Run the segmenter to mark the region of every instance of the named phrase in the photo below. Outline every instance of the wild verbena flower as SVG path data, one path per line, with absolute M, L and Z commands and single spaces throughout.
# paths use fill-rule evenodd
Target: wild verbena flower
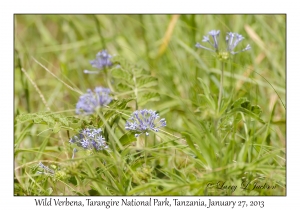
M 93 149 L 97 151 L 103 150 L 108 148 L 105 139 L 102 135 L 102 130 L 101 128 L 95 129 L 97 128 L 88 128 L 81 130 L 78 134 L 72 137 L 69 142 L 75 144 L 80 147 L 87 150 L 93 150 Z M 73 150 L 73 157 L 74 159 L 75 150 Z
M 101 87 L 96 87 L 93 91 L 89 89 L 88 88 L 87 93 L 80 96 L 79 100 L 76 105 L 76 114 L 86 114 L 88 115 L 94 113 L 96 110 L 97 109 L 102 107 L 110 103 L 112 100 L 111 96 L 109 95 L 110 93 L 110 89 Z
M 166 125 L 166 121 L 163 117 L 161 120 L 159 116 L 156 112 L 156 111 L 144 109 L 145 110 L 139 110 L 135 111 L 132 113 L 130 118 L 126 121 L 125 128 L 126 130 L 130 130 L 136 132 L 135 137 L 137 137 L 142 134 L 145 133 L 147 137 L 149 134 L 148 132 L 151 130 L 157 132 L 159 131 L 159 128 L 167 126 Z
M 43 174 L 47 174 L 54 175 L 55 174 L 54 170 L 51 169 L 43 164 L 44 163 L 39 162 L 38 166 L 43 169 L 44 169 L 44 172 L 39 172 L 37 173 Z
M 234 55 L 235 54 L 245 51 L 250 50 L 251 48 L 249 44 L 243 49 L 239 51 L 234 51 L 235 47 L 245 38 L 243 36 L 237 33 L 229 32 L 227 33 L 225 41 L 227 46 L 226 49 L 226 51 L 220 51 L 219 47 L 218 39 L 220 32 L 219 30 L 213 30 L 209 32 L 207 36 L 203 36 L 203 38 L 202 42 L 207 42 L 214 48 L 208 48 L 199 44 L 200 43 L 196 43 L 195 47 L 205 49 L 216 53 L 219 58 L 225 60 L 229 58 L 230 54 Z M 212 38 L 213 42 L 210 41 L 210 39 L 209 34 Z
M 108 54 L 107 50 L 102 50 L 96 54 L 96 59 L 90 61 L 91 66 L 100 70 L 106 67 L 108 67 L 112 65 L 113 63 L 111 61 L 112 56 L 109 54 Z M 84 70 L 84 73 L 99 73 L 99 71 L 94 71 Z

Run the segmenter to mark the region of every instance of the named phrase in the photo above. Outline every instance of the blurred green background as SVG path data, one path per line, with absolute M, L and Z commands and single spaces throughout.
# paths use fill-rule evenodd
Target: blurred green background
M 97 52 L 103 49 L 107 49 L 109 53 L 123 56 L 131 62 L 141 66 L 149 71 L 160 79 L 160 87 L 165 93 L 178 94 L 184 98 L 188 98 L 191 93 L 190 88 L 195 77 L 201 77 L 215 88 L 214 84 L 218 78 L 219 71 L 211 71 L 210 67 L 216 67 L 217 62 L 209 51 L 199 50 L 194 47 L 196 42 L 201 42 L 203 36 L 213 29 L 221 30 L 220 40 L 225 39 L 225 32 L 232 31 L 242 34 L 245 38 L 238 47 L 241 49 L 249 43 L 253 50 L 238 55 L 235 61 L 236 66 L 232 75 L 236 77 L 232 85 L 240 90 L 237 94 L 242 95 L 247 92 L 255 97 L 259 97 L 260 104 L 265 112 L 270 112 L 270 103 L 278 100 L 274 91 L 268 83 L 261 77 L 252 71 L 256 71 L 270 82 L 278 93 L 282 100 L 285 100 L 285 56 L 286 32 L 284 15 L 149 15 L 15 15 L 15 59 L 20 58 L 20 65 L 27 71 L 46 97 L 49 105 L 56 111 L 72 108 L 78 97 L 73 95 L 62 85 L 33 61 L 32 56 L 42 63 L 58 77 L 68 80 L 76 87 L 83 91 L 88 88 L 101 84 L 98 77 L 83 74 L 83 69 L 92 69 L 88 61 L 94 59 Z M 35 94 L 30 95 L 30 102 L 26 102 L 24 96 L 27 89 L 33 87 L 24 87 L 25 79 L 20 77 L 20 71 L 16 69 L 15 74 L 15 109 L 36 111 L 44 109 L 43 104 L 38 102 L 40 98 Z M 62 100 L 54 100 L 59 92 Z M 283 111 L 279 106 L 278 111 L 283 115 Z M 256 87 L 256 91 L 248 88 Z M 251 83 L 244 83 L 245 79 Z M 16 68 L 19 65 L 16 60 Z M 229 82 L 225 80 L 225 85 Z M 261 94 L 256 94 L 258 90 Z

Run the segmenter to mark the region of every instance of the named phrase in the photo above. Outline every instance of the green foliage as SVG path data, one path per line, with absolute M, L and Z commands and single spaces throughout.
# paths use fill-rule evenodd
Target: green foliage
M 263 121 L 259 119 L 259 118 L 262 112 L 262 110 L 259 105 L 251 105 L 251 104 L 247 99 L 243 97 L 236 100 L 231 106 L 231 110 L 228 112 L 232 113 L 240 111 L 251 116 L 256 116 L 256 119 L 257 117 L 259 121 Z
M 74 130 L 80 126 L 82 122 L 78 118 L 70 116 L 67 117 L 60 114 L 52 113 L 48 111 L 48 112 L 28 113 L 21 114 L 17 116 L 16 115 L 16 120 L 21 123 L 25 123 L 32 122 L 35 124 L 46 124 L 53 133 L 55 133 L 59 132 L 62 128 L 68 130 Z
M 158 82 L 157 78 L 151 76 L 149 72 L 135 65 L 129 63 L 123 58 L 119 56 L 115 56 L 113 62 L 118 65 L 110 71 L 113 78 L 115 78 L 116 86 L 118 91 L 123 92 L 128 92 L 128 95 L 136 100 L 138 105 L 142 106 L 151 101 L 158 101 L 160 98 L 160 96 L 156 89 Z
M 231 128 L 242 120 L 243 114 L 249 116 L 251 120 L 256 120 L 261 123 L 264 124 L 266 123 L 260 118 L 262 111 L 262 110 L 259 105 L 251 105 L 251 104 L 245 97 L 237 99 L 228 109 L 228 110 L 222 117 L 222 121 L 221 125 L 222 129 L 226 129 Z
M 133 133 L 127 132 L 129 133 L 124 134 L 120 139 L 121 140 L 119 140 L 122 145 L 125 146 L 126 146 L 135 141 L 136 141 L 136 138 Z
M 202 88 L 204 92 L 204 94 L 199 94 L 200 98 L 200 99 L 204 101 L 205 107 L 206 108 L 213 110 L 214 113 L 216 110 L 216 104 L 214 100 L 211 95 L 210 91 L 208 87 L 205 83 L 201 78 L 197 78 L 200 82 Z

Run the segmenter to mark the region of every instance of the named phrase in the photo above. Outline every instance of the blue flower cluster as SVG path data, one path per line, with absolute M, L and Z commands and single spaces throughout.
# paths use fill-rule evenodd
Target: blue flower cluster
M 96 68 L 101 69 L 105 67 L 111 66 L 112 64 L 111 60 L 109 60 L 113 57 L 107 53 L 107 50 L 102 50 L 102 51 L 97 53 L 96 55 L 96 59 L 91 61 L 90 60 L 90 65 L 91 63 L 92 67 Z
M 44 163 L 39 162 L 38 166 L 43 169 L 44 169 L 44 172 L 38 172 L 41 173 L 48 174 L 48 173 L 53 175 L 54 174 L 55 174 L 54 170 L 51 169 L 43 164 Z
M 96 110 L 97 109 L 104 106 L 108 104 L 112 101 L 112 99 L 109 94 L 110 94 L 110 89 L 101 87 L 97 87 L 94 89 L 94 93 L 92 90 L 88 89 L 86 94 L 81 95 L 78 102 L 76 105 L 76 114 L 91 114 L 95 112 Z
M 239 51 L 234 52 L 235 47 L 245 38 L 243 36 L 237 33 L 229 32 L 228 32 L 225 39 L 227 47 L 226 46 L 226 51 L 234 55 L 240 52 L 246 51 L 251 49 L 250 45 L 249 44 L 243 49 Z M 214 49 L 208 48 L 203 46 L 198 43 L 197 42 L 195 46 L 198 48 L 202 48 L 213 52 L 219 52 L 219 48 L 218 39 L 220 32 L 220 30 L 213 30 L 209 32 L 207 36 L 203 36 L 203 38 L 202 42 L 206 42 L 210 44 Z M 209 34 L 212 38 L 213 42 L 210 41 Z
M 154 111 L 145 109 L 143 110 L 134 111 L 131 116 L 126 122 L 125 127 L 126 130 L 129 130 L 137 132 L 134 137 L 137 137 L 142 134 L 144 133 L 148 136 L 149 135 L 148 131 L 152 130 L 153 131 L 158 132 L 160 127 L 165 127 L 166 125 L 166 121 L 164 118 L 160 119 L 159 115 Z
M 79 134 L 76 135 L 71 138 L 69 142 L 72 143 L 76 144 L 78 146 L 83 148 L 84 149 L 90 150 L 94 149 L 97 151 L 105 149 L 109 148 L 108 147 L 106 143 L 105 139 L 102 135 L 102 130 L 101 128 L 97 129 L 93 128 L 91 129 L 87 128 L 85 129 L 80 131 Z

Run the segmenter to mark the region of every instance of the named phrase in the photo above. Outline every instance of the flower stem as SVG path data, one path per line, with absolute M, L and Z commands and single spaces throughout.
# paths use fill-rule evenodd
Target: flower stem
M 224 62 L 222 62 L 221 69 L 220 84 L 219 92 L 218 103 L 218 114 L 220 111 L 221 101 L 222 99 L 223 85 L 224 69 Z
M 104 79 L 107 84 L 109 88 L 112 92 L 114 91 L 112 86 L 111 83 L 110 73 L 108 69 L 105 67 L 103 73 L 104 71 Z
M 144 157 L 145 165 L 147 165 L 147 145 L 148 147 L 147 140 L 147 135 L 145 135 L 144 144 Z

